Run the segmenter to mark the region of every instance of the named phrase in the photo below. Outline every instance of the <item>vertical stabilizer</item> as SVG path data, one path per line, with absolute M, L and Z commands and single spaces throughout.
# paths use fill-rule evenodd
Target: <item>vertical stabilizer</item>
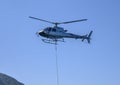
M 94 32 L 92 31 L 91 30 L 87 38 L 88 43 L 90 43 L 92 33 Z

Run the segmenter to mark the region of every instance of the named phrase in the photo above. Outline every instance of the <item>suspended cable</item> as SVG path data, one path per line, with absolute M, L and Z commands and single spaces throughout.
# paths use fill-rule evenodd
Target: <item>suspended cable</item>
M 55 50 L 56 62 L 56 76 L 57 80 L 56 78 L 57 82 L 57 85 L 61 85 L 59 83 L 59 70 L 58 65 L 58 61 L 57 48 L 57 44 L 55 44 Z

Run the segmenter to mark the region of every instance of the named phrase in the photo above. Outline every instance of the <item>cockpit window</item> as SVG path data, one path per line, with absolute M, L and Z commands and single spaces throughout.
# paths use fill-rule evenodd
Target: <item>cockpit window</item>
M 51 28 L 48 28 L 48 31 L 51 31 Z
M 49 32 L 53 31 L 51 32 L 56 32 L 57 30 L 56 29 L 51 27 L 48 27 L 44 30 Z

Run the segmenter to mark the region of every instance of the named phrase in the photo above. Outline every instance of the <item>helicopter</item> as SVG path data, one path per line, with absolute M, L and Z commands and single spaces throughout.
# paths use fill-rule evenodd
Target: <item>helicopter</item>
M 64 39 L 64 38 L 68 38 L 81 39 L 82 41 L 87 40 L 88 43 L 90 43 L 91 37 L 93 31 L 90 31 L 90 33 L 85 35 L 79 35 L 71 33 L 68 33 L 67 30 L 64 29 L 64 28 L 57 26 L 61 24 L 66 24 L 78 22 L 87 21 L 87 19 L 83 19 L 70 21 L 64 22 L 53 22 L 41 19 L 35 17 L 29 16 L 29 18 L 33 19 L 38 20 L 52 24 L 54 24 L 54 26 L 52 27 L 47 27 L 35 33 L 39 36 L 41 36 L 45 38 L 46 39 L 42 39 L 43 42 L 53 44 L 57 44 L 58 40 L 60 42 L 65 42 Z

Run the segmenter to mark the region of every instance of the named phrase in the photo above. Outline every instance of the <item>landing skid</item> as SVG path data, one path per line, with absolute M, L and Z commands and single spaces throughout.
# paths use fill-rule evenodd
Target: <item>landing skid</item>
M 60 42 L 65 42 L 64 39 L 43 39 L 41 40 L 45 43 L 53 44 L 57 45 L 58 40 Z

